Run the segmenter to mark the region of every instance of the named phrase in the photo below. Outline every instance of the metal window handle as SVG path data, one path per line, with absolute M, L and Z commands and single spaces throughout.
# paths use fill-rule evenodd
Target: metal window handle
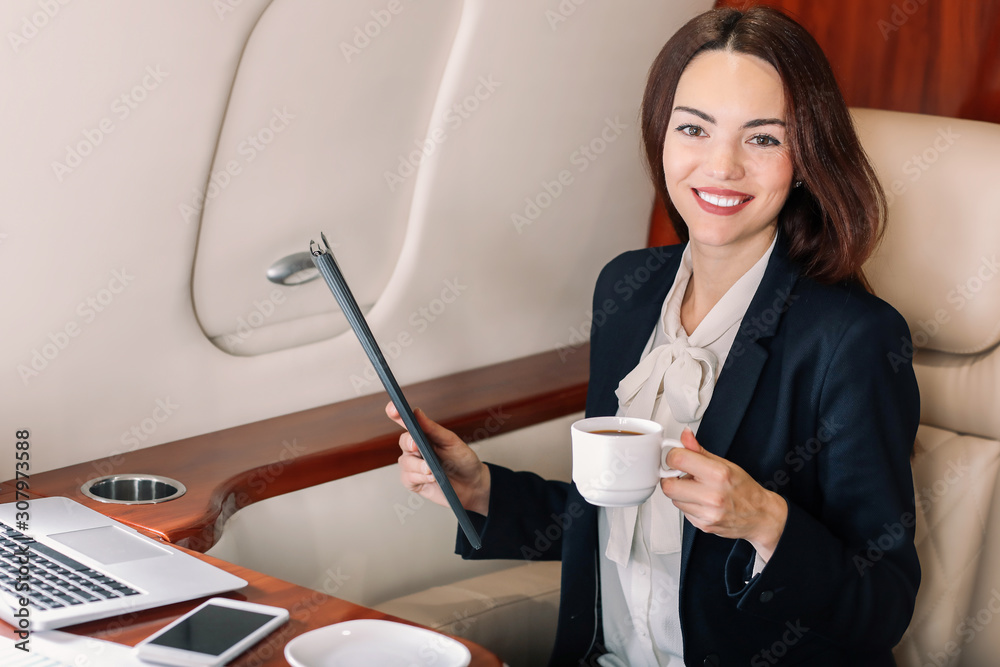
M 310 252 L 305 251 L 291 254 L 276 261 L 268 268 L 266 276 L 269 281 L 277 284 L 289 286 L 300 285 L 314 280 L 320 276 L 319 272 L 315 266 Z

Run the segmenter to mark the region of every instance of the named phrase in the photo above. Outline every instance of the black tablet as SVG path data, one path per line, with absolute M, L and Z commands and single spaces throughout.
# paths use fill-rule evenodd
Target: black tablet
M 419 450 L 444 494 L 467 538 L 475 549 L 481 549 L 480 539 L 446 474 L 427 437 L 419 426 L 413 413 L 389 367 L 337 263 L 324 234 L 321 234 L 322 246 L 311 240 L 310 247 L 313 261 L 331 290 L 370 360 L 384 387 L 398 411 L 408 431 L 416 443 Z

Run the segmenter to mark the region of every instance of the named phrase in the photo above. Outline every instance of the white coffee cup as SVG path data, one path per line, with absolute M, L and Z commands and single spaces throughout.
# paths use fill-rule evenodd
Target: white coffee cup
M 646 501 L 658 486 L 660 478 L 681 476 L 683 472 L 669 468 L 666 463 L 667 452 L 674 447 L 683 447 L 679 440 L 664 438 L 662 425 L 654 421 L 627 417 L 595 417 L 576 421 L 571 427 L 573 458 L 572 478 L 582 496 L 591 504 L 608 507 L 622 507 L 638 505 Z

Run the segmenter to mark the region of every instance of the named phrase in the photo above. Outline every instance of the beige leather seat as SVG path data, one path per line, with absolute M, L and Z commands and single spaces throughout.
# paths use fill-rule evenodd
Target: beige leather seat
M 1000 372 L 1000 226 L 993 196 L 1000 178 L 1000 125 L 896 112 L 854 110 L 864 145 L 876 167 L 890 200 L 889 232 L 868 268 L 876 293 L 894 305 L 907 318 L 916 350 L 900 341 L 900 350 L 889 362 L 903 363 L 912 357 L 921 391 L 921 425 L 917 437 L 913 467 L 917 509 L 915 516 L 900 516 L 899 525 L 915 525 L 923 577 L 911 626 L 894 653 L 901 667 L 960 665 L 976 666 L 1000 664 Z M 537 651 L 551 643 L 558 597 L 558 564 L 539 563 L 414 594 L 382 605 L 381 609 L 472 638 L 506 655 L 533 656 L 536 660 L 510 664 L 537 664 Z M 510 627 L 532 628 L 530 633 L 495 633 L 489 626 Z M 879 549 L 876 539 L 868 558 L 877 568 Z M 886 526 L 887 535 L 900 526 Z
M 865 148 L 874 161 L 890 199 L 889 232 L 868 268 L 876 293 L 894 305 L 906 317 L 916 350 L 900 343 L 899 360 L 912 355 L 921 394 L 921 426 L 918 432 L 913 467 L 917 507 L 915 522 L 923 577 L 911 626 L 895 652 L 899 664 L 908 667 L 951 664 L 976 666 L 997 664 L 1000 653 L 1000 373 L 1000 228 L 994 197 L 1000 178 L 1000 125 L 905 113 L 861 110 L 854 112 Z

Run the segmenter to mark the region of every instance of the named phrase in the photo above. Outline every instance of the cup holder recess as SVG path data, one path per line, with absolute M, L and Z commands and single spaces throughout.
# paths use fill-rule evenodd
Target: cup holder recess
M 150 504 L 164 502 L 178 498 L 186 493 L 186 487 L 180 482 L 170 478 L 149 474 L 117 474 L 97 478 L 89 481 L 81 487 L 81 491 L 85 496 L 101 502 L 123 504 Z

